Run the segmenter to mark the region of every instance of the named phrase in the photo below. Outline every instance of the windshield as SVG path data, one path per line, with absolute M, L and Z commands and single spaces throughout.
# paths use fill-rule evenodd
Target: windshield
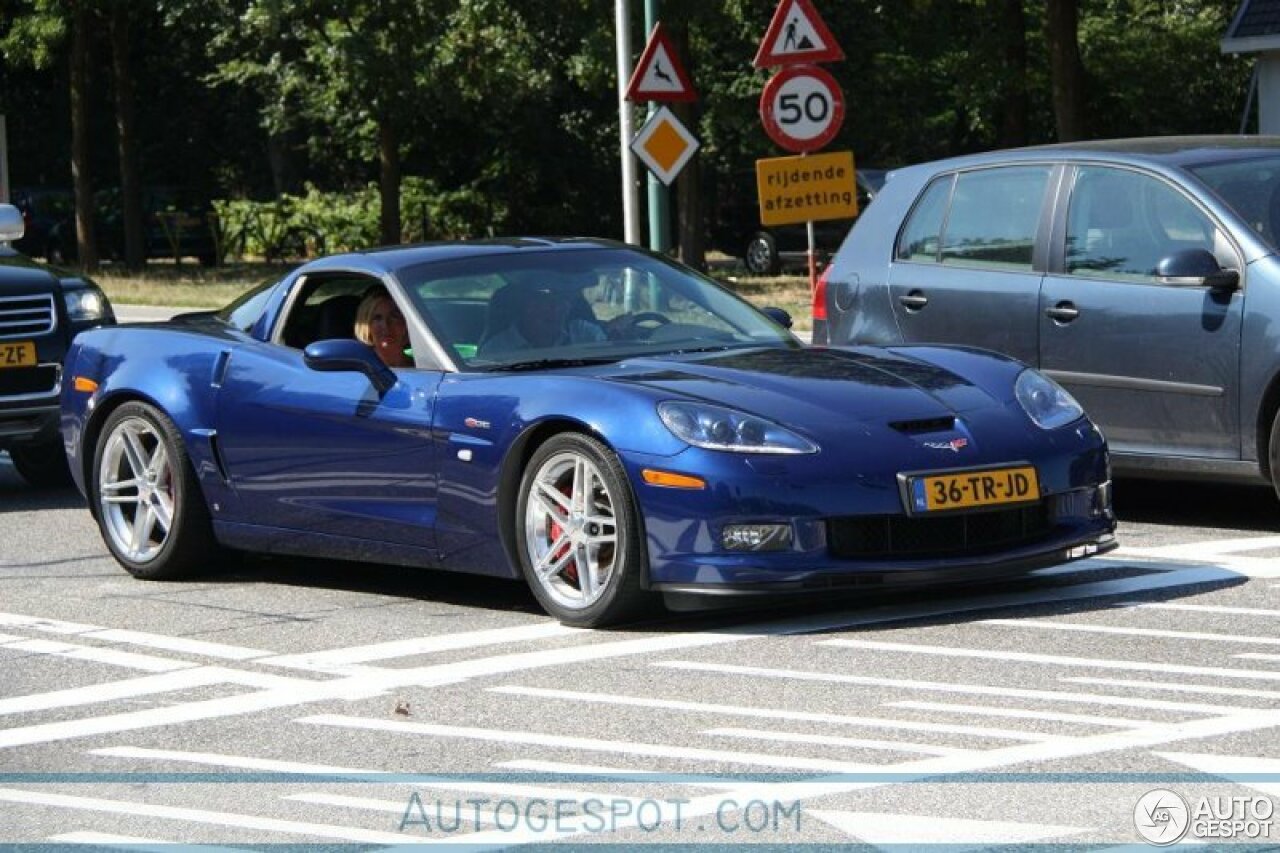
M 445 347 L 450 348 L 468 369 L 505 370 L 610 362 L 633 356 L 760 346 L 801 347 L 789 332 L 720 285 L 677 264 L 633 250 L 604 248 L 597 250 L 502 253 L 443 263 L 424 264 L 400 270 L 398 274 L 416 308 Z
M 1280 155 L 1269 155 L 1256 158 L 1203 164 L 1189 167 L 1190 171 L 1212 190 L 1274 248 L 1280 248 Z

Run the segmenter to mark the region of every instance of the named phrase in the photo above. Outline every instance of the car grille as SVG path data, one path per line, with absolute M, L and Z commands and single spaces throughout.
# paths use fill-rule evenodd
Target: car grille
M 912 517 L 898 515 L 842 517 L 828 520 L 828 542 L 831 555 L 838 558 L 856 559 L 879 558 L 924 558 L 973 554 L 1030 543 L 1045 536 L 1053 529 L 1047 503 L 1042 501 L 1034 505 L 992 511 L 934 516 Z
M 23 296 L 0 297 L 0 338 L 26 337 L 45 334 L 53 330 L 56 324 L 53 296 L 48 294 L 38 294 Z
M 56 390 L 59 382 L 59 368 L 55 365 L 44 365 L 39 367 L 0 369 L 0 397 L 27 395 L 46 394 Z

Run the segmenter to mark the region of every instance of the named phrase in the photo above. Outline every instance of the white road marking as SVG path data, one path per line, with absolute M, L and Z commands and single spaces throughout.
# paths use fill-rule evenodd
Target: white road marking
M 200 844 L 193 844 L 157 839 L 93 832 L 70 832 L 49 837 L 50 841 L 71 844 L 80 844 L 121 849 L 140 849 L 157 853 L 157 851 L 182 849 L 189 850 L 197 850 L 201 853 L 246 853 L 252 848 L 240 848 Z
M 1132 557 L 1160 561 L 1165 560 L 1195 564 L 1211 564 L 1244 576 L 1263 579 L 1280 577 L 1280 562 L 1272 559 L 1243 556 L 1215 549 L 1208 543 L 1200 543 L 1196 545 L 1179 545 L 1150 548 L 1139 548 L 1121 547 L 1109 553 L 1112 558 Z
M 1271 662 L 1280 661 L 1280 654 L 1258 653 L 1239 653 L 1232 656 L 1233 658 L 1247 660 L 1253 660 Z
M 104 648 L 84 646 L 41 639 L 26 639 L 0 645 L 0 649 L 99 663 L 152 672 L 166 672 L 199 666 L 196 663 L 133 653 Z
M 1270 699 L 1280 699 L 1280 691 L 1245 688 L 1223 687 L 1178 683 L 1077 676 L 1079 677 L 1062 677 L 1058 680 L 1065 682 L 1105 686 L 1124 687 L 1195 694 Z M 1213 706 L 1187 706 L 1191 707 L 1202 707 L 1207 710 L 1219 712 L 1226 711 L 1264 710 L 1259 708 L 1252 708 Z
M 499 768 L 551 774 L 614 777 L 620 782 L 634 781 L 637 775 L 649 772 L 628 768 L 611 767 L 542 760 L 521 759 L 494 763 Z M 736 789 L 742 787 L 743 781 L 707 776 L 698 773 L 696 779 L 684 779 L 673 776 L 664 776 L 661 784 L 714 789 Z
M 576 635 L 583 636 L 587 633 L 584 629 L 568 627 L 556 622 L 540 622 L 536 624 L 442 635 L 419 637 L 374 644 L 341 648 L 326 651 L 271 657 L 259 662 L 284 666 L 295 660 L 316 667 L 342 666 L 380 660 L 476 648 L 491 645 L 522 642 Z
M 893 813 L 851 812 L 828 810 L 807 810 L 806 814 L 816 817 L 851 836 L 871 845 L 894 848 L 909 845 L 939 845 L 949 853 L 990 847 L 994 845 L 1027 844 L 1051 838 L 1076 834 L 1087 831 L 1085 827 L 938 817 L 929 815 L 916 815 Z
M 511 745 L 544 746 L 574 750 L 687 761 L 703 761 L 821 772 L 859 772 L 875 769 L 873 765 L 759 753 L 732 752 L 709 749 L 607 740 L 533 732 L 393 721 L 342 715 L 327 714 L 303 718 L 294 721 L 304 724 L 387 732 L 405 735 L 470 739 Z
M 1235 782 L 1274 797 L 1280 797 L 1280 759 L 1249 756 L 1234 756 L 1214 754 L 1199 754 L 1176 752 L 1155 752 L 1156 756 L 1189 767 L 1203 773 L 1228 777 L 1248 774 L 1269 776 L 1267 780 L 1241 779 Z
M 1046 712 L 1024 709 L 988 706 L 918 701 L 894 701 L 886 704 L 890 707 L 950 713 L 957 713 L 998 717 L 1105 726 L 1120 728 L 1133 728 L 1152 724 L 1154 721 L 1052 712 Z
M 961 748 L 923 745 L 919 744 L 804 733 L 770 731 L 736 728 L 718 728 L 701 731 L 704 736 L 729 737 L 769 741 L 779 743 L 824 745 L 829 746 L 882 750 L 914 754 L 939 756 L 960 754 L 969 751 Z
M 1026 699 L 1195 713 L 1221 714 L 1224 709 L 1220 704 L 1189 703 L 1060 691 L 1056 691 L 896 679 L 810 671 L 778 669 L 687 661 L 663 661 L 652 665 L 681 670 L 743 675 L 755 678 L 770 678 L 839 683 L 985 696 Z M 1232 706 L 1231 710 L 1262 710 L 1254 708 Z M 507 688 L 490 688 L 495 691 Z
M 345 775 L 360 776 L 380 774 L 385 771 L 251 757 L 229 756 L 221 754 L 122 746 L 91 749 L 89 754 L 107 757 L 192 763 L 208 766 L 224 767 L 287 774 L 307 774 L 341 776 Z
M 1024 741 L 1039 741 L 1053 736 L 1006 729 L 946 724 L 936 724 L 871 717 L 748 707 L 685 701 L 509 686 L 490 688 L 491 692 L 617 705 L 784 720 L 817 722 L 829 724 L 965 735 Z
M 1211 614 L 1255 616 L 1261 617 L 1280 618 L 1280 610 L 1180 603 L 1166 602 L 1124 602 L 1116 606 L 1126 608 L 1197 612 Z
M 235 684 L 261 688 L 284 687 L 295 681 L 284 677 L 217 667 L 198 667 L 159 674 L 37 694 L 0 699 L 0 715 L 73 707 L 220 684 Z
M 76 811 L 91 811 L 172 820 L 211 825 L 222 828 L 234 828 L 294 835 L 305 835 L 363 843 L 396 844 L 416 843 L 423 840 L 420 836 L 325 824 L 309 823 L 200 809 L 166 806 L 136 802 L 13 789 L 0 789 L 0 801 L 68 809 Z
M 0 613 L 0 626 L 25 628 L 63 635 L 76 635 L 101 641 L 135 645 L 164 650 L 175 651 L 231 660 L 247 660 L 272 654 L 263 650 L 170 636 L 104 627 L 9 613 Z
M 978 624 L 1008 627 L 1029 628 L 1115 635 L 1174 639 L 1201 642 L 1217 642 L 1275 646 L 1280 646 L 1280 638 L 1273 637 L 1236 635 L 1205 632 L 1190 632 L 1162 629 L 1103 625 L 1086 623 L 1042 620 L 989 619 L 978 620 Z
M 1193 666 L 1155 662 L 1073 657 L 999 650 L 975 649 L 917 644 L 841 639 L 819 641 L 817 645 L 876 651 L 926 654 L 944 657 L 997 660 L 1004 662 L 1018 662 L 1060 666 L 1077 666 L 1091 668 L 1126 670 L 1212 676 L 1227 678 L 1280 681 L 1280 671 Z

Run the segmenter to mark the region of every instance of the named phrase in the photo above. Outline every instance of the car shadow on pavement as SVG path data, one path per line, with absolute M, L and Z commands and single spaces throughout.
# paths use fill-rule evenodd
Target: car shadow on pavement
M 1158 480 L 1118 479 L 1114 485 L 1114 505 L 1121 523 L 1149 523 L 1182 527 L 1223 528 L 1231 530 L 1269 532 L 1280 531 L 1280 501 L 1273 490 L 1266 486 L 1236 485 L 1202 482 Z

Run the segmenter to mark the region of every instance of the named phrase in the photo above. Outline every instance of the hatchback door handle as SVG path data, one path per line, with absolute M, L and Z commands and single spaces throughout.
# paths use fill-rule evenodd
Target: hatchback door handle
M 1046 315 L 1057 322 L 1064 323 L 1069 323 L 1078 317 L 1080 312 L 1070 301 L 1063 301 L 1045 311 Z
M 914 290 L 906 295 L 899 297 L 899 303 L 909 310 L 917 311 L 924 308 L 928 303 L 928 299 L 920 290 Z

